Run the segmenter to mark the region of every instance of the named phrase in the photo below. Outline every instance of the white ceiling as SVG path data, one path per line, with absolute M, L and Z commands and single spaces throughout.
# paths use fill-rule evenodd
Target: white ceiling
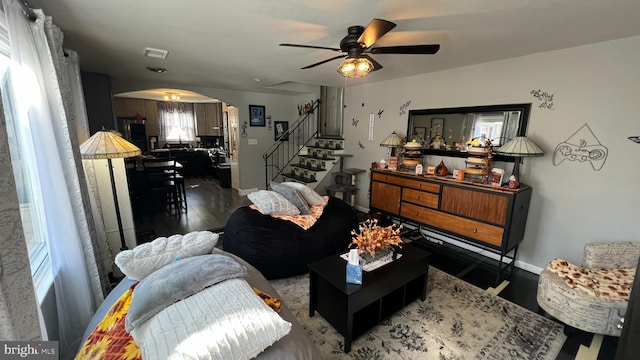
M 281 93 L 301 93 L 307 84 L 335 86 L 345 86 L 345 79 L 336 72 L 339 59 L 304 71 L 299 68 L 337 55 L 332 51 L 281 47 L 278 43 L 294 43 L 338 48 L 350 25 L 367 25 L 373 17 L 394 21 L 398 26 L 373 45 L 383 46 L 439 43 L 442 47 L 436 55 L 371 55 L 385 67 L 362 79 L 349 80 L 349 86 L 436 71 L 632 36 L 640 35 L 640 0 L 472 0 L 238 0 L 232 1 L 162 0 L 26 0 L 31 7 L 43 9 L 65 33 L 65 47 L 78 51 L 82 70 L 106 74 L 114 78 L 159 81 L 178 89 L 183 85 L 236 90 Z M 144 57 L 143 52 L 145 47 L 169 50 L 166 60 Z M 150 66 L 167 68 L 167 72 L 161 75 L 145 69 Z

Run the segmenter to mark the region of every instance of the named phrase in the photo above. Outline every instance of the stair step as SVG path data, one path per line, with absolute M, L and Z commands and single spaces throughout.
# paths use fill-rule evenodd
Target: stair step
M 283 173 L 282 176 L 302 182 L 306 184 L 315 183 L 318 181 L 314 180 L 313 180 L 299 176 L 296 175 L 292 173 Z
M 344 139 L 332 138 L 316 138 L 308 142 L 307 147 L 323 149 L 330 150 L 344 150 Z
M 338 159 L 331 157 L 320 157 L 309 155 L 298 155 L 299 157 L 313 159 L 319 160 L 323 160 L 334 161 Z M 332 154 L 332 156 L 342 156 L 342 154 Z
M 336 147 L 320 146 L 316 146 L 312 144 L 309 144 L 305 147 L 316 149 L 333 150 L 345 150 L 341 147 Z
M 305 165 L 301 164 L 290 164 L 290 166 L 296 167 L 316 172 L 323 171 L 327 171 L 327 169 L 325 168 L 318 168 Z

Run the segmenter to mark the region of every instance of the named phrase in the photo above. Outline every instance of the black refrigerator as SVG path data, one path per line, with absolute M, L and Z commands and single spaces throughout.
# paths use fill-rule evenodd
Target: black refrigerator
M 144 121 L 128 119 L 126 118 L 119 118 L 119 124 L 121 133 L 124 138 L 139 148 L 143 153 L 147 152 L 148 148 L 148 143 Z

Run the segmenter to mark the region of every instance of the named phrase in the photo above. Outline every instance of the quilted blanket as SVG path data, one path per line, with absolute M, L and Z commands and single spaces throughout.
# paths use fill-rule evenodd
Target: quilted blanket
M 618 299 L 629 300 L 631 290 L 635 275 L 635 269 L 595 269 L 580 267 L 561 259 L 554 259 L 547 265 L 547 269 L 565 279 L 568 286 L 582 290 L 594 296 L 607 297 Z

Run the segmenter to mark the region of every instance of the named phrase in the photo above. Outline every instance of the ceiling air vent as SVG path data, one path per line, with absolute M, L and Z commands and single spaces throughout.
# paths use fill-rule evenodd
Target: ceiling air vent
M 148 47 L 144 49 L 144 55 L 149 57 L 161 59 L 166 59 L 168 52 L 169 51 L 161 49 L 149 48 Z

